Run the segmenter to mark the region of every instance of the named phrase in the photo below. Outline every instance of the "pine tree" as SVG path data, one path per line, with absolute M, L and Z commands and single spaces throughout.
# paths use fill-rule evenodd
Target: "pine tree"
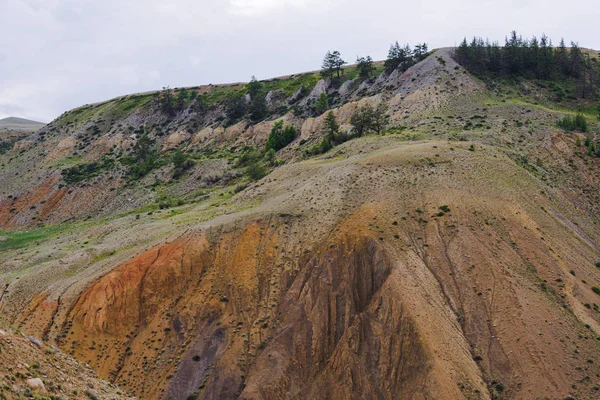
M 470 58 L 470 49 L 466 38 L 466 36 L 457 48 L 456 47 L 455 53 L 455 57 L 458 63 L 466 67 L 467 68 L 469 68 Z
M 281 120 L 274 123 L 266 143 L 265 146 L 267 151 L 271 149 L 277 151 L 283 148 L 293 141 L 297 135 L 297 130 L 294 126 L 290 125 L 284 127 L 283 122 Z
M 247 91 L 250 96 L 253 96 L 262 90 L 262 84 L 253 74 L 250 81 L 246 86 Z
M 331 145 L 334 143 L 338 144 L 341 142 L 338 142 L 340 138 L 339 126 L 336 120 L 334 113 L 331 111 L 329 111 L 324 121 L 323 128 L 325 135 L 325 137 Z
M 540 77 L 538 64 L 539 60 L 540 47 L 537 37 L 533 36 L 529 43 L 524 44 L 525 50 L 525 58 L 524 65 L 525 71 L 533 71 L 537 77 Z
M 375 69 L 372 58 L 369 56 L 365 56 L 367 57 L 357 57 L 357 68 L 359 72 L 359 76 L 364 79 L 369 79 L 374 71 Z
M 328 109 L 329 105 L 327 94 L 323 91 L 319 96 L 318 100 L 317 98 L 316 106 L 315 106 L 317 114 L 321 114 Z
M 138 161 L 145 161 L 153 155 L 154 151 L 154 141 L 146 134 L 142 134 L 135 144 L 133 148 L 133 154 L 137 162 Z
M 505 43 L 505 66 L 509 74 L 518 74 L 522 69 L 522 56 L 521 51 L 523 41 L 521 37 L 517 35 L 516 31 L 511 31 L 510 39 L 506 38 Z
M 348 63 L 342 59 L 340 54 L 337 50 L 332 53 L 333 54 L 334 66 L 338 78 L 340 78 L 341 74 L 343 74 L 343 66 Z
M 170 116 L 174 116 L 175 112 L 175 103 L 173 95 L 170 87 L 166 86 L 167 87 L 163 87 L 163 91 L 160 93 L 159 102 L 162 112 Z
M 329 51 L 327 51 L 326 55 L 325 55 L 321 69 L 321 75 L 325 78 L 332 78 L 335 70 L 335 66 L 334 55 Z
M 394 70 L 399 67 L 400 64 L 404 61 L 404 57 L 402 49 L 397 41 L 394 44 L 390 45 L 390 48 L 388 52 L 388 56 L 384 64 L 385 67 L 388 72 L 392 72 Z
M 396 69 L 400 69 L 401 73 L 405 71 L 414 64 L 413 52 L 408 44 L 401 47 L 396 41 L 395 43 L 391 45 L 388 53 L 388 57 L 385 62 L 384 65 L 387 71 L 390 72 L 394 71 Z M 418 48 L 422 48 L 420 44 Z
M 558 69 L 560 73 L 567 75 L 570 73 L 569 62 L 569 56 L 568 51 L 565 44 L 564 39 L 561 39 L 559 46 L 555 53 L 555 58 Z
M 360 137 L 369 132 L 371 128 L 372 120 L 374 111 L 371 105 L 367 104 L 366 105 L 359 107 L 353 114 L 350 119 L 350 123 L 353 127 L 354 134 L 359 137 Z
M 375 131 L 377 134 L 381 134 L 384 130 L 387 125 L 389 120 L 389 116 L 387 114 L 387 109 L 383 103 L 380 103 L 375 109 L 372 114 L 371 121 L 371 129 Z
M 247 112 L 248 106 L 246 101 L 245 96 L 237 96 L 227 102 L 226 107 L 226 114 L 230 123 L 234 122 L 240 118 Z
M 421 43 L 423 44 L 418 44 L 414 46 L 413 54 L 414 58 L 418 61 L 420 61 L 425 58 L 426 55 L 428 51 L 428 47 L 427 43 Z
M 325 56 L 321 69 L 321 75 L 325 78 L 333 78 L 334 75 L 337 75 L 337 78 L 340 78 L 343 71 L 343 66 L 347 63 L 342 59 L 339 51 L 328 51 Z
M 540 50 L 538 58 L 538 77 L 545 79 L 550 79 L 553 62 L 553 53 L 552 44 L 548 37 L 544 33 L 540 40 Z
M 249 109 L 251 119 L 256 122 L 262 120 L 268 113 L 268 107 L 266 101 L 262 82 L 258 81 L 255 76 L 252 76 L 251 81 L 247 84 L 246 88 L 249 95 L 251 99 Z
M 569 74 L 574 77 L 579 78 L 582 72 L 582 63 L 583 57 L 582 52 L 577 43 L 571 41 L 571 48 L 569 54 L 570 55 L 569 62 Z
M 250 113 L 250 117 L 254 122 L 259 121 L 263 119 L 268 113 L 268 106 L 263 92 L 259 92 L 252 98 L 249 109 Z

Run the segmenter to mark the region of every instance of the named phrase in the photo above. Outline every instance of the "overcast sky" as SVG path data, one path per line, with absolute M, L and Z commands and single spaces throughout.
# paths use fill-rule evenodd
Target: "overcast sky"
M 346 61 L 354 61 L 357 55 L 370 55 L 375 59 L 384 59 L 390 43 L 396 40 L 402 43 L 428 42 L 430 48 L 454 45 L 464 37 L 476 35 L 502 41 L 507 33 L 514 29 L 525 36 L 547 34 L 557 43 L 563 35 L 567 41 L 576 40 L 583 47 L 600 48 L 600 3 L 596 0 L 573 0 L 568 2 L 552 0 L 464 0 L 451 2 L 444 0 L 417 1 L 375 0 L 0 0 L 0 117 L 17 116 L 48 122 L 66 110 L 82 105 L 129 93 L 158 89 L 164 86 L 178 87 L 249 80 L 253 74 L 262 79 L 319 68 L 324 54 L 329 49 L 338 49 Z

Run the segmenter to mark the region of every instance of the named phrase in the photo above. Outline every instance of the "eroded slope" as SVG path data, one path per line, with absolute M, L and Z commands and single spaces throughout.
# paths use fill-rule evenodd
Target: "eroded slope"
M 2 302 L 3 313 L 17 312 L 26 303 L 30 311 L 15 316 L 14 323 L 58 341 L 64 351 L 93 366 L 99 373 L 144 398 L 183 398 L 196 392 L 200 398 L 312 398 L 394 398 L 399 395 L 417 398 L 525 398 L 567 396 L 593 397 L 596 393 L 595 366 L 599 355 L 597 297 L 592 288 L 600 285 L 595 264 L 598 254 L 598 230 L 584 208 L 575 206 L 560 187 L 553 187 L 494 147 L 478 145 L 473 152 L 464 142 L 407 142 L 391 137 L 362 139 L 345 144 L 330 156 L 284 166 L 226 203 L 229 214 L 202 223 L 205 210 L 185 209 L 178 213 L 111 222 L 109 231 L 88 228 L 57 239 L 46 239 L 37 249 L 50 248 L 74 234 L 94 242 L 98 233 L 107 244 L 147 225 L 147 240 L 130 251 L 110 255 L 96 263 L 109 266 L 128 254 L 141 253 L 104 276 L 88 273 L 102 268 L 91 266 L 75 272 L 76 285 L 64 285 L 65 278 L 55 277 L 52 291 L 35 282 L 44 269 L 23 271 Z M 37 288 L 32 302 L 16 288 L 30 282 Z M 576 148 L 572 138 L 557 137 L 557 148 Z M 175 227 L 179 235 L 164 238 Z M 25 249 L 19 257 L 36 256 Z

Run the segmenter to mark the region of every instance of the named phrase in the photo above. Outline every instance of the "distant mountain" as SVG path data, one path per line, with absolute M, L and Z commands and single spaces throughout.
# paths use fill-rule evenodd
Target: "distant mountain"
M 45 123 L 16 117 L 7 117 L 9 118 L 0 119 L 0 132 L 34 132 L 40 129 L 46 125 Z

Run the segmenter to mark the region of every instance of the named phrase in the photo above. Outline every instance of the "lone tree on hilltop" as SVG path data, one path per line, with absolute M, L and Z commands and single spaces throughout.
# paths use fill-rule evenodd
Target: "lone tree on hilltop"
M 333 78 L 336 74 L 339 79 L 343 71 L 343 66 L 348 63 L 342 59 L 339 51 L 328 51 L 325 56 L 321 69 L 321 75 L 326 78 Z
M 369 56 L 365 56 L 367 57 L 357 57 L 357 67 L 359 74 L 360 77 L 364 79 L 369 79 L 374 71 L 375 69 L 372 58 Z
M 258 81 L 253 75 L 251 80 L 246 87 L 247 91 L 251 98 L 249 107 L 250 117 L 252 121 L 256 122 L 262 120 L 268 113 L 268 107 L 266 101 L 264 90 L 262 82 Z

